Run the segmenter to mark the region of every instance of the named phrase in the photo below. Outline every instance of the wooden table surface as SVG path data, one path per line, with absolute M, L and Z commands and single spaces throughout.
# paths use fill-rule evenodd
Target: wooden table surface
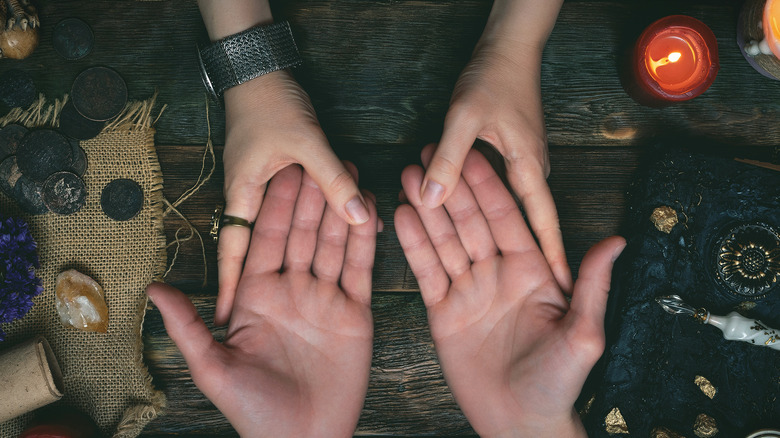
M 549 182 L 558 207 L 567 254 L 575 274 L 585 250 L 604 237 L 620 232 L 627 192 L 635 170 L 658 139 L 683 135 L 728 144 L 731 154 L 777 162 L 780 149 L 780 81 L 767 80 L 748 65 L 736 46 L 736 23 L 742 2 L 730 0 L 652 1 L 566 1 L 546 48 L 542 68 L 542 90 L 552 166 Z M 492 3 L 488 0 L 291 0 L 273 3 L 276 18 L 289 20 L 306 64 L 294 72 L 312 100 L 324 130 L 339 155 L 358 164 L 362 185 L 375 193 L 386 230 L 379 236 L 374 281 L 375 342 L 369 390 L 356 435 L 396 436 L 474 434 L 446 387 L 436 358 L 416 282 L 403 257 L 392 223 L 403 166 L 418 161 L 421 147 L 439 137 L 452 88 L 482 30 Z M 132 99 L 145 99 L 158 91 L 158 103 L 169 105 L 157 123 L 156 145 L 165 180 L 165 196 L 172 202 L 196 182 L 207 137 L 206 106 L 194 49 L 204 30 L 195 2 L 178 0 L 135 2 L 41 0 L 38 4 L 43 24 L 41 46 L 32 58 L 19 62 L 0 60 L 0 72 L 15 67 L 31 72 L 40 90 L 53 98 L 66 93 L 77 73 L 92 65 L 107 65 L 124 75 Z M 688 14 L 708 23 L 718 40 L 721 69 L 712 87 L 697 99 L 662 109 L 639 106 L 622 90 L 618 69 L 637 34 L 653 20 L 669 14 Z M 168 413 L 149 424 L 143 435 L 235 435 L 225 417 L 195 388 L 183 359 L 166 334 L 158 311 L 151 307 L 144 326 L 145 357 L 156 386 L 168 394 Z M 204 288 L 201 249 L 195 240 L 184 243 L 166 280 L 188 293 L 207 322 L 213 320 L 217 277 L 215 244 L 206 238 L 212 207 L 222 199 L 223 166 L 219 157 L 224 143 L 224 112 L 210 103 L 212 136 L 217 148 L 217 171 L 207 184 L 179 208 L 204 236 L 208 281 Z M 51 47 L 51 25 L 66 17 L 80 17 L 92 26 L 97 41 L 92 53 L 80 61 L 63 61 Z M 164 223 L 171 242 L 182 221 L 170 215 Z M 225 329 L 212 329 L 218 339 Z

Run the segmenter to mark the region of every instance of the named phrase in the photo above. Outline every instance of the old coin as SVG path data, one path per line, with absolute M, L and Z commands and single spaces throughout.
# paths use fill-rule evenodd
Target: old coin
M 12 155 L 0 162 L 0 189 L 8 196 L 14 198 L 14 188 L 18 180 L 22 175 L 17 166 L 16 157 Z
M 26 108 L 31 106 L 37 96 L 37 90 L 31 76 L 25 72 L 17 69 L 11 69 L 0 75 L 0 101 L 9 108 L 14 108 L 19 107 Z
M 0 161 L 11 155 L 15 155 L 21 138 L 27 133 L 27 129 L 23 126 L 15 124 L 10 124 L 0 129 Z
M 53 174 L 47 179 L 43 185 L 42 195 L 43 201 L 50 211 L 58 214 L 65 215 L 73 214 L 81 209 L 84 205 L 86 201 L 87 191 L 83 180 L 73 173 L 67 172 L 58 172 Z
M 73 160 L 70 169 L 70 171 L 80 177 L 83 177 L 87 169 L 88 165 L 87 156 L 85 150 L 80 146 L 79 141 L 72 139 L 70 141 L 72 149 L 72 156 Z
M 21 208 L 29 214 L 38 215 L 47 213 L 48 209 L 44 203 L 42 197 L 42 185 L 23 175 L 17 180 L 14 189 L 14 199 Z
M 72 148 L 66 137 L 56 131 L 45 129 L 29 131 L 22 139 L 17 149 L 17 164 L 24 175 L 38 182 L 43 182 L 53 173 L 69 169 L 73 163 Z
M 62 109 L 60 116 L 59 132 L 67 136 L 79 140 L 87 140 L 96 137 L 103 129 L 105 122 L 91 120 L 81 115 L 75 108 L 72 101 L 68 101 Z
M 55 51 L 64 58 L 70 60 L 74 60 L 82 58 L 91 52 L 94 42 L 93 32 L 88 24 L 77 18 L 66 18 L 58 23 L 54 28 L 52 38 Z
M 139 213 L 143 206 L 144 197 L 142 189 L 138 183 L 130 179 L 116 179 L 108 184 L 102 191 L 101 200 L 101 206 L 105 214 L 111 218 L 118 221 L 125 221 L 133 218 Z
M 72 85 L 71 96 L 75 108 L 82 116 L 95 121 L 106 121 L 118 115 L 126 105 L 128 96 L 126 84 L 117 72 L 107 67 L 92 67 L 79 74 Z

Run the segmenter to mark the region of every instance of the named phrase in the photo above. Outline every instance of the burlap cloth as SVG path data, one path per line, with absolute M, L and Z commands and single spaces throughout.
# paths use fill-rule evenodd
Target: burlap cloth
M 165 395 L 154 388 L 143 358 L 142 327 L 147 301 L 144 289 L 151 280 L 160 278 L 165 269 L 166 257 L 162 218 L 162 175 L 155 150 L 151 111 L 154 103 L 153 99 L 128 105 L 123 114 L 97 137 L 80 143 L 88 156 L 88 168 L 83 178 L 88 190 L 86 206 L 75 214 L 64 216 L 49 213 L 37 216 L 25 215 L 11 200 L 0 192 L 0 209 L 3 213 L 25 218 L 37 243 L 41 266 L 37 273 L 44 285 L 44 292 L 34 299 L 34 306 L 25 318 L 3 326 L 8 339 L 0 344 L 1 351 L 41 333 L 49 340 L 62 369 L 65 389 L 63 399 L 57 403 L 77 408 L 89 415 L 107 437 L 136 437 L 148 422 L 157 417 L 165 402 Z M 64 328 L 60 323 L 55 307 L 55 279 L 60 272 L 72 267 L 90 276 L 103 286 L 109 311 L 109 328 L 106 334 L 87 332 Z M 122 222 L 112 220 L 103 213 L 100 204 L 101 190 L 116 178 L 129 178 L 139 183 L 144 191 L 144 208 L 134 219 Z M 30 126 L 51 126 L 57 123 L 57 111 L 64 102 L 48 105 L 41 99 L 36 110 L 18 112 L 0 120 L 1 125 L 14 121 Z M 29 414 L 0 424 L 0 437 L 16 437 L 35 416 Z

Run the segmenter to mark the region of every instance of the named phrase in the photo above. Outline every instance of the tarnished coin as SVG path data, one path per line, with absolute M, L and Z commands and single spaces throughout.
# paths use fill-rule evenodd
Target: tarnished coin
M 92 67 L 79 74 L 72 85 L 71 96 L 75 108 L 82 116 L 95 121 L 106 121 L 118 115 L 126 105 L 128 96 L 126 84 L 117 72 L 107 67 Z
M 91 120 L 81 115 L 75 108 L 72 101 L 68 101 L 62 109 L 60 116 L 59 132 L 67 136 L 79 140 L 87 140 L 96 137 L 103 129 L 105 122 Z
M 72 148 L 66 137 L 56 131 L 45 129 L 29 131 L 22 139 L 17 149 L 17 163 L 22 173 L 35 181 L 43 182 L 53 173 L 70 169 L 73 162 Z
M 0 102 L 10 108 L 20 107 L 25 108 L 29 107 L 34 101 L 37 96 L 37 90 L 31 76 L 25 72 L 17 69 L 11 69 L 0 75 Z
M 54 28 L 52 38 L 55 51 L 64 58 L 70 60 L 74 60 L 82 58 L 91 52 L 94 42 L 93 32 L 88 24 L 77 18 L 68 18 L 59 22 Z
M 138 183 L 129 179 L 116 179 L 108 184 L 103 190 L 101 196 L 101 206 L 105 214 L 111 218 L 118 221 L 125 221 L 133 218 L 139 213 L 143 206 L 144 197 L 142 189 Z
M 21 139 L 27 132 L 27 128 L 16 124 L 10 124 L 0 129 L 0 161 L 1 161 L 8 156 L 16 154 L 16 150 Z
M 71 166 L 70 171 L 80 177 L 83 177 L 87 169 L 88 162 L 85 150 L 80 146 L 79 141 L 72 139 L 70 140 L 72 151 L 72 155 L 73 161 Z
M 43 185 L 42 194 L 43 202 L 49 210 L 57 214 L 66 215 L 72 214 L 80 210 L 84 205 L 86 201 L 87 192 L 85 184 L 77 175 L 69 172 L 58 172 L 53 174 L 47 179 Z
M 12 155 L 4 159 L 0 164 L 0 189 L 8 196 L 14 198 L 14 188 L 18 180 L 22 175 L 17 166 L 16 157 Z
M 38 215 L 47 213 L 48 209 L 44 203 L 42 197 L 42 185 L 23 175 L 17 180 L 14 189 L 14 194 L 13 198 L 22 209 L 29 214 Z

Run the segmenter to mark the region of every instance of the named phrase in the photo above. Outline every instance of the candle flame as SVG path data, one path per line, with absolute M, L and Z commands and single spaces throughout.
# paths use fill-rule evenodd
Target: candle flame
M 668 64 L 677 62 L 681 59 L 682 55 L 680 52 L 675 52 L 670 53 L 665 57 L 658 60 L 650 60 L 650 64 L 654 74 L 657 74 L 657 68 Z

